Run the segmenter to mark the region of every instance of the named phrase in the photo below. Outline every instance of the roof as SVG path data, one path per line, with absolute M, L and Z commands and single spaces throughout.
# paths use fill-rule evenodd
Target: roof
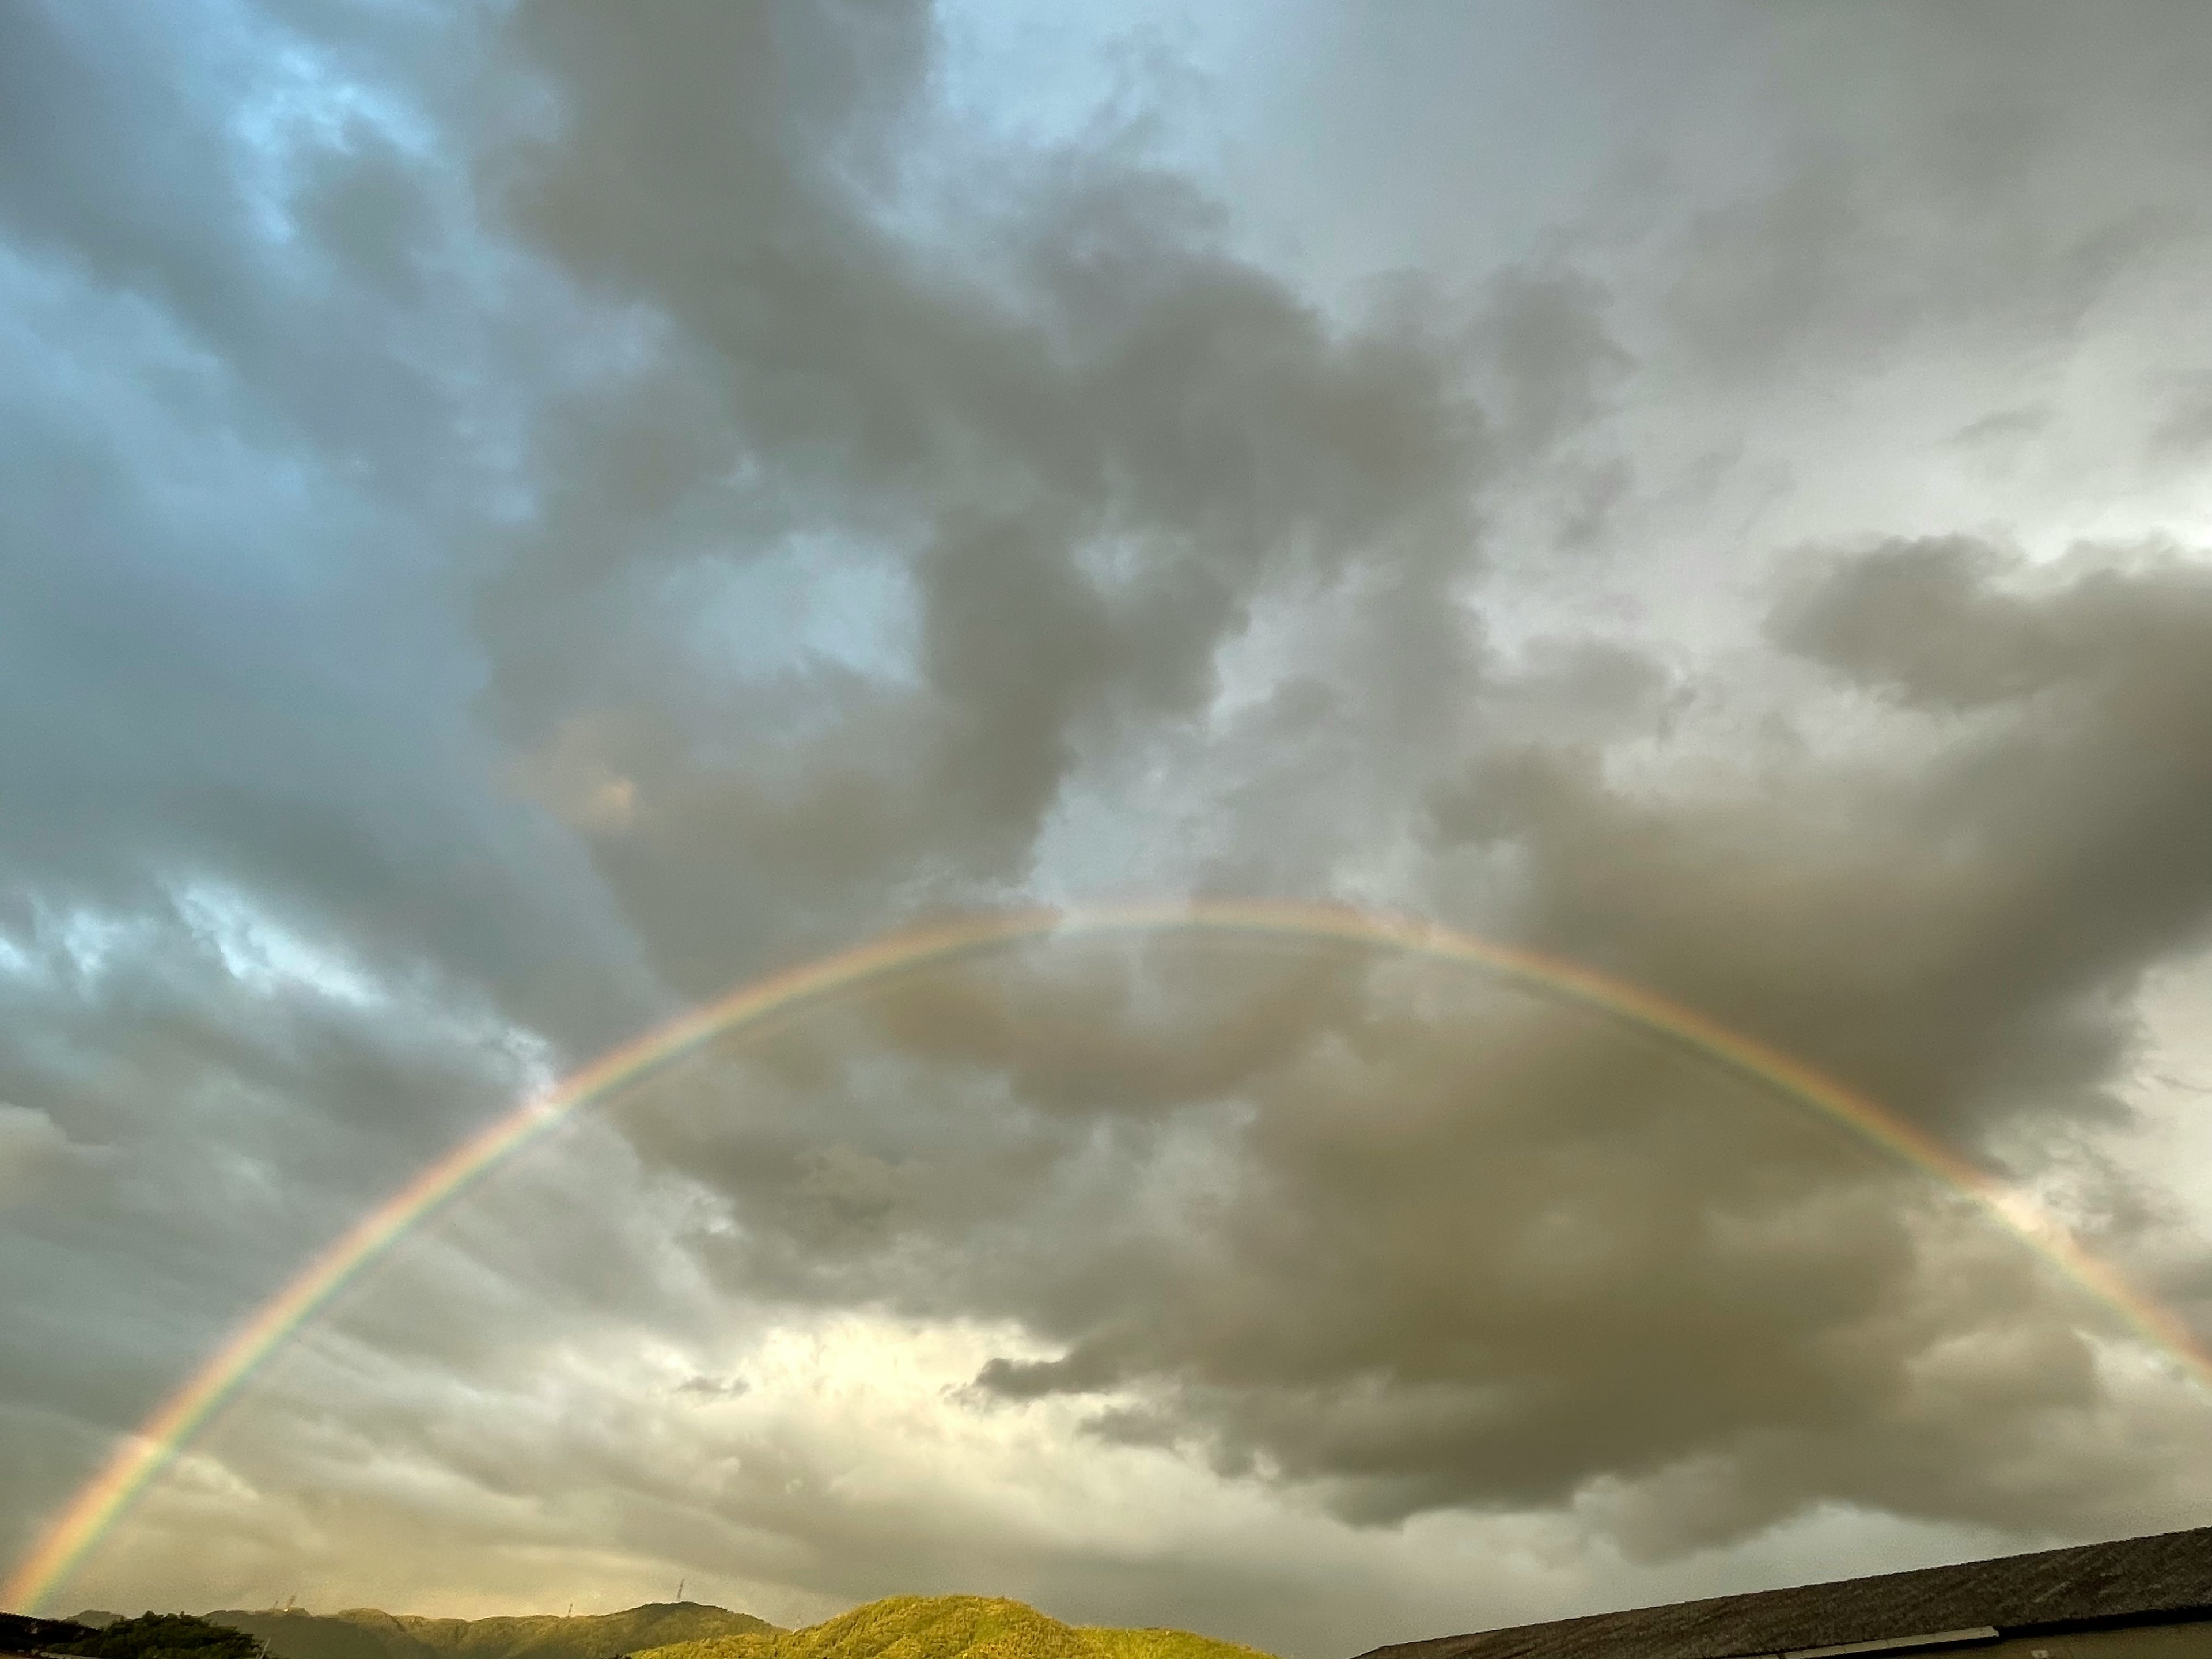
M 2018 1632 L 2099 1624 L 2212 1617 L 2212 1526 L 2185 1531 L 1795 1588 L 1733 1595 L 1386 1646 L 1361 1659 L 1725 1659 L 1950 1632 Z

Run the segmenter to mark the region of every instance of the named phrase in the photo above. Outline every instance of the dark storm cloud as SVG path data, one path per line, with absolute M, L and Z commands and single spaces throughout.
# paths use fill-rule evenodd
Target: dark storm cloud
M 2086 1310 L 1984 1214 L 1955 1207 L 1780 1097 L 1747 1088 L 1579 1015 L 1401 971 L 1366 985 L 1340 962 L 1273 975 L 1216 955 L 1178 970 L 1170 959 L 1112 994 L 1069 975 L 1058 995 L 939 985 L 887 999 L 879 1017 L 908 1061 L 811 1079 L 802 1119 L 755 1077 L 720 1096 L 640 1107 L 644 1144 L 732 1194 L 733 1222 L 694 1246 L 732 1288 L 833 1303 L 885 1297 L 913 1314 L 1007 1316 L 1065 1348 L 1057 1358 L 986 1364 L 979 1398 L 1109 1395 L 1094 1429 L 1120 1444 L 1183 1444 L 1224 1472 L 1314 1486 L 1346 1518 L 1387 1522 L 1431 1508 L 1590 1504 L 1632 1549 L 1660 1555 L 1734 1537 L 1826 1500 L 2031 1528 L 2185 1510 L 2186 1488 L 2127 1443 L 2077 1325 Z M 1998 1477 L 1991 1446 L 2029 1447 Z
M 1732 1111 L 1711 1142 L 1712 1088 L 1582 1031 L 1548 1065 L 1514 1067 L 1512 1042 L 1486 1030 L 1433 1061 L 1455 1102 L 1410 1136 L 1391 1115 L 1425 1096 L 1412 1058 L 1441 1039 L 1412 1030 L 1359 1051 L 1395 1054 L 1402 1071 L 1339 1079 L 1336 1112 L 1276 1120 L 1280 1097 L 1256 1088 L 1237 1200 L 1191 1219 L 1188 1253 L 1118 1256 L 1120 1295 L 1105 1305 L 1046 1291 L 1024 1315 L 1073 1341 L 1062 1360 L 986 1369 L 983 1384 L 1014 1398 L 1136 1382 L 1169 1391 L 1163 1413 L 1107 1419 L 1116 1435 L 1212 1432 L 1218 1455 L 1344 1484 L 1349 1510 L 1387 1516 L 1435 1503 L 1553 1501 L 1590 1478 L 1680 1469 L 1699 1494 L 1670 1510 L 1671 1473 L 1631 1534 L 1655 1549 L 1724 1536 L 1822 1496 L 2013 1524 L 2136 1514 L 2149 1472 L 2111 1444 L 2086 1459 L 2039 1425 L 2048 1414 L 2099 1411 L 2100 1382 L 2048 1291 L 1987 1260 L 1961 1296 L 1938 1285 L 1972 1249 L 1912 1236 L 1909 1194 L 1838 1170 L 1817 1175 Z M 1732 771 L 1702 765 L 1693 791 L 1612 783 L 1599 744 L 1516 744 L 1434 797 L 1437 843 L 1510 848 L 1519 875 L 1515 935 L 1626 974 L 1817 1062 L 1959 1142 L 2001 1145 L 2032 1170 L 2045 1142 L 2124 1115 L 2112 1092 L 2140 1042 L 2131 998 L 2148 969 L 2202 946 L 2212 916 L 2206 721 L 2212 720 L 2212 592 L 2198 563 L 2085 550 L 2080 572 L 2032 572 L 1994 549 L 1952 539 L 1828 557 L 1776 614 L 1777 641 L 1899 707 L 1896 749 L 1852 761 L 1825 750 L 1814 729 L 1771 740 Z M 1951 1343 L 1989 1343 L 1972 1416 L 1936 1411 L 1913 1375 Z M 2060 1446 L 2038 1476 L 1991 1459 L 2006 1442 Z M 1607 1253 L 1582 1284 L 1542 1282 L 1580 1250 Z M 1662 1126 L 1615 1164 L 1621 1121 Z M 1397 1248 L 1331 1260 L 1379 1227 Z M 1543 1301 L 1493 1264 L 1532 1262 Z M 1422 1295 L 1443 1263 L 1457 1296 Z
M 1674 799 L 1609 786 L 1593 749 L 1529 747 L 1487 759 L 1435 802 L 1443 841 L 1510 840 L 1526 859 L 1525 928 L 1549 945 L 1611 963 L 1820 1062 L 1922 1120 L 1967 1132 L 1982 1113 L 2093 1113 L 2130 1048 L 2130 994 L 2147 968 L 2203 942 L 2209 889 L 2198 833 L 2212 805 L 2198 751 L 2212 708 L 2203 647 L 2212 618 L 2201 566 L 2160 556 L 2072 576 L 2029 572 L 1987 546 L 1945 539 L 1903 544 L 1838 561 L 1777 613 L 1777 639 L 1899 708 L 1898 761 L 1874 756 L 1839 766 L 1808 726 L 1784 734 L 1733 787 Z
M 23 340 L 10 399 L 6 536 L 11 576 L 8 747 L 25 782 L 6 828 L 23 879 L 82 884 L 89 902 L 194 876 L 229 882 L 343 935 L 349 948 L 433 958 L 544 1019 L 585 1005 L 580 986 L 558 987 L 552 930 L 573 941 L 580 922 L 558 880 L 500 882 L 503 867 L 557 872 L 562 854 L 507 803 L 475 799 L 486 758 L 455 716 L 472 674 L 435 549 L 461 478 L 437 436 L 495 409 L 435 358 L 465 325 L 459 284 L 395 301 L 380 292 L 348 192 L 434 194 L 438 169 L 404 159 L 371 123 L 354 120 L 281 188 L 225 101 L 282 94 L 250 82 L 225 48 L 319 44 L 251 21 L 178 61 L 177 43 L 138 15 L 94 21 L 37 5 L 11 11 L 8 73 L 21 79 L 4 185 L 27 308 L 50 337 Z M 394 206 L 383 224 L 390 258 L 453 259 L 447 226 Z
M 40 1206 L 21 1227 L 46 1253 L 18 1297 L 83 1280 L 74 1315 L 132 1351 L 40 1348 L 11 1386 L 41 1445 L 79 1445 L 134 1417 L 332 1225 L 516 1083 L 503 1016 L 573 1051 L 636 1022 L 652 1002 L 599 890 L 518 787 L 570 812 L 656 966 L 693 993 L 799 939 L 857 930 L 915 896 L 1019 879 L 1061 783 L 1083 754 L 1205 705 L 1215 650 L 1270 573 L 1328 579 L 1359 548 L 1459 550 L 1470 436 L 1441 365 L 1388 328 L 1342 337 L 1283 288 L 1221 252 L 1206 209 L 1177 182 L 1065 158 L 1066 179 L 1013 180 L 1012 297 L 902 246 L 867 210 L 871 149 L 925 63 L 926 13 L 782 8 L 608 15 L 526 10 L 501 89 L 549 74 L 561 136 L 547 146 L 495 115 L 477 186 L 578 282 L 577 300 L 471 237 L 464 179 L 407 130 L 460 120 L 436 52 L 404 17 L 237 18 L 202 58 L 142 19 L 120 33 L 41 8 L 11 17 L 19 125 L 4 182 L 18 266 L 67 345 L 17 379 L 7 544 L 14 579 L 9 741 L 21 810 L 8 819 L 12 930 L 29 969 L 8 1073 L 27 1158 L 88 1133 L 125 1156 L 101 1201 Z M 803 672 L 778 686 L 727 685 L 617 612 L 640 563 L 741 566 L 800 529 L 872 538 L 908 565 L 918 611 L 913 663 Z M 585 307 L 616 349 L 642 305 L 650 367 L 611 396 L 588 364 L 538 418 L 525 482 L 507 471 L 527 404 L 562 373 L 554 337 Z M 476 665 L 449 607 L 489 544 L 507 563 L 477 609 L 494 668 L 486 708 L 518 747 L 503 758 L 470 720 Z M 202 900 L 312 959 L 269 977 L 240 967 L 179 909 Z M 480 1365 L 484 1346 L 369 1319 L 387 1352 Z M 760 720 L 798 709 L 817 734 L 796 749 Z M 64 1471 L 43 1456 L 15 1489 L 58 1497 Z M 273 88 L 251 71 L 286 52 L 310 72 Z M 71 955 L 74 927 L 113 946 L 100 972 Z M 535 509 L 520 536 L 484 519 L 518 495 Z M 829 1158 L 814 1191 L 867 1185 Z M 268 134 L 303 102 L 307 130 Z M 621 1278 L 619 1245 L 589 1265 Z
M 562 59 L 574 122 L 529 224 L 577 270 L 654 302 L 714 362 L 733 445 L 841 458 L 854 496 L 909 508 L 920 641 L 907 678 L 852 690 L 861 715 L 714 774 L 661 716 L 603 726 L 578 771 L 621 803 L 596 838 L 600 865 L 690 981 L 741 915 L 702 890 L 775 847 L 821 890 L 1018 878 L 1049 805 L 1139 733 L 1235 781 L 1214 798 L 1210 878 L 1321 879 L 1363 839 L 1417 837 L 1448 903 L 1478 863 L 1471 904 L 1515 934 L 1643 981 L 1818 1063 L 1985 1156 L 2039 1166 L 2039 1139 L 2124 1117 L 2112 1091 L 2137 1036 L 2127 1000 L 2142 972 L 2201 941 L 2200 802 L 2175 769 L 2208 698 L 2186 670 L 2207 641 L 2185 565 L 2013 599 L 1957 548 L 1850 564 L 1783 607 L 1763 741 L 1632 787 L 1615 763 L 1738 691 L 1597 643 L 1519 677 L 1483 661 L 1468 499 L 1493 477 L 1474 447 L 1407 471 L 1407 443 L 1338 453 L 1284 423 L 1359 361 L 1261 281 L 1228 270 L 1146 194 L 1109 194 L 1113 286 L 1070 283 L 1066 257 L 1034 260 L 1019 327 L 871 230 L 851 183 L 818 184 L 797 217 L 781 179 L 761 220 L 684 215 L 659 200 L 714 200 L 697 171 L 763 167 L 758 137 L 635 96 L 631 54 L 708 52 L 705 40 L 658 28 Z M 1705 1077 L 1558 1015 L 1437 1029 L 1323 978 L 1251 1045 L 1168 1064 L 1117 988 L 1069 983 L 1063 1012 L 892 998 L 884 1074 L 834 1066 L 785 1095 L 755 1078 L 645 1114 L 640 1144 L 732 1196 L 732 1223 L 698 1247 L 734 1285 L 830 1303 L 885 1294 L 917 1313 L 1006 1315 L 1066 1346 L 1062 1358 L 987 1366 L 981 1389 L 1013 1401 L 1118 1389 L 1146 1399 L 1099 1419 L 1115 1438 L 1200 1444 L 1223 1468 L 1320 1484 L 1345 1514 L 1387 1520 L 1432 1507 L 1598 1504 L 1636 1548 L 1664 1553 L 1738 1535 L 1826 1500 L 2034 1528 L 2185 1503 L 2127 1439 L 2068 1294 L 1909 1185 L 1813 1144 Z M 2139 142 L 2169 161 L 2188 122 L 2161 104 L 2116 139 L 2055 113 L 2056 79 L 2081 63 L 2100 103 L 2142 90 L 2139 62 L 2080 40 L 1972 89 L 1968 121 L 2021 119 L 2020 144 L 1947 127 L 1930 88 L 1906 86 L 1900 134 L 1872 133 L 1821 103 L 1738 205 L 1692 219 L 1656 312 L 1708 374 L 1764 376 L 1984 327 L 2064 333 L 2194 222 L 2172 168 L 2046 228 L 2035 217 L 2075 166 Z M 1568 267 L 1498 284 L 1463 356 L 1433 356 L 1375 430 L 1470 431 L 1443 391 L 1487 386 L 1510 444 L 1538 459 L 1601 421 L 1638 360 L 1611 337 L 1607 288 Z M 1213 741 L 1183 734 L 1224 646 L 1302 582 L 1321 676 L 1286 686 Z M 1886 692 L 1904 698 L 1882 754 L 1829 752 L 1823 724 Z M 1785 86 L 1827 36 L 1789 24 L 1753 44 Z M 1155 610 L 1139 604 L 1164 544 L 1200 590 Z M 1087 537 L 1134 536 L 1115 587 L 1078 556 Z M 880 361 L 852 357 L 887 292 L 898 322 Z M 1196 317 L 1171 352 L 1129 351 L 1164 319 Z M 1103 238 L 1066 211 L 1047 226 L 1087 255 Z M 1179 1042 L 1254 1028 L 1204 1008 Z M 1253 381 L 1246 342 L 1306 370 Z M 1955 199 L 1972 210 L 1940 234 L 1912 214 Z M 788 273 L 827 242 L 838 268 L 810 284 Z M 1849 49 L 1882 62 L 1906 44 L 1895 28 Z M 1807 663 L 1846 673 L 1856 690 L 1808 685 Z M 1021 504 L 975 531 L 973 499 Z M 651 180 L 630 197 L 570 180 Z
M 1587 214 L 1506 270 L 1398 277 L 1332 311 L 1246 257 L 1237 216 L 1131 131 L 1024 150 L 981 139 L 944 105 L 941 20 L 920 3 L 240 9 L 210 18 L 18 6 L 0 24 L 0 274 L 28 322 L 2 336 L 0 727 L 10 792 L 0 823 L 0 1183 L 7 1297 L 42 1337 L 4 1370 L 8 1487 L 46 1502 L 307 1250 L 525 1084 L 684 1000 L 936 906 L 1097 885 L 1349 895 L 1432 910 L 1638 980 L 1828 1068 L 1984 1161 L 2039 1177 L 2124 1128 L 2142 976 L 2202 945 L 2212 881 L 2212 602 L 2191 550 L 2092 547 L 2043 567 L 1856 479 L 1854 447 L 1791 424 L 1902 363 L 1950 376 L 1978 452 L 2063 429 L 2063 399 L 2014 373 L 2022 355 L 2167 339 L 2165 295 L 2202 289 L 2203 9 L 2130 6 L 2126 27 L 2060 6 L 1591 9 L 1636 166 Z M 1098 1614 L 1154 1621 L 1142 1594 L 1241 1620 L 1289 1595 L 1280 1561 L 1200 1585 L 1206 1559 L 1058 1542 L 1052 1516 L 928 1530 L 932 1496 L 862 1497 L 797 1431 L 717 1427 L 775 1395 L 720 1328 L 848 1311 L 1019 1332 L 944 1409 L 981 1434 L 1071 1409 L 1106 1443 L 1369 1523 L 1461 1510 L 1533 1515 L 1651 1560 L 1735 1540 L 1829 1504 L 2028 1533 L 2195 1517 L 2202 1422 L 2098 1346 L 2105 1326 L 2014 1241 L 1818 1121 L 1583 1013 L 1423 969 L 1182 944 L 1044 950 L 896 984 L 674 1073 L 399 1259 L 179 1492 L 144 1571 L 191 1583 L 230 1516 L 256 1572 L 313 1556 L 337 1584 L 370 1552 L 453 1593 L 527 1595 L 551 1552 L 623 1584 L 713 1554 L 795 1593 L 843 1598 L 1012 1571 Z M 1866 535 L 1764 568 L 1672 568 L 1649 528 L 1754 471 L 1864 500 Z M 1472 216 L 1480 167 L 1370 84 L 1346 155 Z M 2123 353 L 2107 374 L 2163 477 L 2184 459 L 2200 391 L 2170 345 L 2143 387 Z M 1420 13 L 1392 52 L 1464 62 L 1498 8 Z M 2159 1199 L 2114 1174 L 2088 1220 L 2125 1254 Z M 1667 591 L 1681 637 L 1651 639 L 1613 579 Z M 1740 513 L 1697 538 L 1765 556 Z M 1723 615 L 1747 592 L 1767 622 L 1745 643 Z
M 483 434 L 514 388 L 482 395 L 469 376 L 501 343 L 469 323 L 465 284 L 410 289 L 403 271 L 454 255 L 445 175 L 345 101 L 361 88 L 319 39 L 247 13 L 214 16 L 12 7 L 5 21 L 0 278 L 8 291 L 0 455 L 0 742 L 10 779 L 0 834 L 0 927 L 7 937 L 0 1097 L 76 1149 L 8 1212 L 10 1323 L 39 1339 L 9 1351 L 9 1550 L 224 1331 L 356 1208 L 514 1091 L 527 1073 L 509 1016 L 588 1046 L 633 1024 L 655 997 L 574 854 L 532 809 L 483 785 L 497 763 L 465 719 L 472 673 L 444 558 L 474 447 L 441 433 Z M 389 68 L 420 46 L 398 27 L 381 32 Z M 318 129 L 311 106 L 326 94 L 346 114 Z
M 1042 821 L 1083 760 L 1199 715 L 1215 690 L 1214 653 L 1243 629 L 1255 593 L 1289 579 L 1326 583 L 1370 556 L 1421 591 L 1473 555 L 1463 500 L 1477 473 L 1471 415 L 1455 400 L 1450 363 L 1390 326 L 1340 337 L 1281 285 L 1221 252 L 1206 210 L 1175 180 L 1069 156 L 983 180 L 1004 216 L 958 226 L 1002 239 L 992 282 L 890 234 L 865 192 L 922 67 L 919 11 L 763 7 L 583 16 L 527 9 L 520 36 L 553 75 L 566 121 L 554 143 L 526 148 L 496 172 L 521 228 L 588 283 L 659 310 L 684 368 L 678 386 L 650 375 L 617 410 L 594 409 L 582 428 L 604 460 L 586 464 L 486 603 L 501 677 L 494 698 L 555 771 L 577 768 L 623 791 L 623 811 L 593 842 L 601 867 L 681 984 L 703 993 L 816 907 L 848 933 L 883 915 L 883 895 L 975 892 L 1024 878 Z M 742 568 L 795 528 L 890 542 L 905 555 L 918 633 L 891 684 L 800 667 L 828 727 L 790 736 L 788 708 L 668 664 L 607 665 L 547 613 L 593 624 L 647 562 Z M 539 736 L 607 673 L 627 677 L 638 702 Z M 574 610 L 580 582 L 608 597 Z

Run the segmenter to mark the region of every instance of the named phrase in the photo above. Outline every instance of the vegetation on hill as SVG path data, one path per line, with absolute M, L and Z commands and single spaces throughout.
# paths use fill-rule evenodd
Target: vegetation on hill
M 650 1659 L 1098 1659 L 1097 1654 L 1074 1630 L 1014 1601 L 971 1596 L 903 1596 L 866 1604 L 817 1626 L 775 1635 L 714 1638 L 649 1650 Z
M 210 1620 L 261 1638 L 271 1659 L 1269 1659 L 1254 1649 L 1181 1631 L 1070 1626 L 1011 1599 L 953 1595 L 896 1597 L 872 1602 L 803 1630 L 784 1631 L 755 1617 L 693 1602 L 650 1604 L 617 1613 L 567 1618 L 551 1615 L 468 1620 L 425 1618 L 361 1609 L 320 1615 L 293 1610 L 216 1613 Z
M 246 1632 L 262 1641 L 275 1659 L 430 1659 L 428 1650 L 404 1637 L 393 1643 L 383 1632 L 360 1628 L 346 1617 L 324 1617 L 287 1609 L 250 1613 L 221 1609 L 208 1615 L 210 1621 Z
M 790 1632 L 714 1638 L 647 1650 L 633 1659 L 1268 1659 L 1255 1650 L 1190 1633 L 1164 1629 L 1128 1630 L 1066 1626 L 1020 1602 L 1004 1598 L 900 1596 L 870 1603 L 817 1626 Z
M 208 1615 L 216 1623 L 249 1632 L 265 1643 L 273 1659 L 606 1659 L 649 1648 L 708 1638 L 774 1633 L 776 1627 L 749 1614 L 690 1601 L 651 1604 L 606 1615 L 540 1615 L 467 1620 L 391 1614 L 374 1609 L 353 1609 L 329 1614 L 313 1614 L 295 1610 L 222 1611 Z
M 266 1659 L 263 1644 L 251 1634 L 186 1613 L 156 1613 L 149 1612 L 136 1618 L 122 1619 L 70 1643 L 45 1645 L 46 1652 L 87 1656 L 93 1659 Z
M 704 1638 L 775 1633 L 778 1628 L 752 1615 L 697 1602 L 650 1603 L 614 1613 L 566 1617 L 550 1615 L 460 1620 L 403 1617 L 394 1621 L 413 1638 L 449 1659 L 596 1659 Z
M 31 1654 L 88 1638 L 93 1632 L 92 1627 L 74 1621 L 46 1620 L 0 1612 L 0 1655 Z
M 1106 1659 L 1273 1659 L 1272 1656 L 1246 1645 L 1177 1630 L 1161 1628 L 1079 1627 L 1079 1633 L 1090 1640 Z

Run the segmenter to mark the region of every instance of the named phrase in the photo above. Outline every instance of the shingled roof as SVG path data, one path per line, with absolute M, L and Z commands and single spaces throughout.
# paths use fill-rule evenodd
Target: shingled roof
M 1738 1659 L 1947 1632 L 2010 1635 L 2121 1623 L 2212 1617 L 2212 1527 L 2180 1532 L 1789 1589 L 1716 1598 L 1381 1647 L 1360 1659 Z

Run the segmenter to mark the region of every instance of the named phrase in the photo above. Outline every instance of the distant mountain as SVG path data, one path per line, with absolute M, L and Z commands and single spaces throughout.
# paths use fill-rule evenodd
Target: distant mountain
M 394 1629 L 365 1628 L 355 1621 L 366 1616 L 389 1620 L 389 1615 L 351 1613 L 325 1617 L 292 1610 L 246 1611 L 219 1610 L 205 1615 L 212 1622 L 245 1632 L 260 1639 L 276 1659 L 429 1659 L 431 1650 Z
M 1256 1650 L 1181 1631 L 1070 1626 L 1011 1599 L 954 1595 L 896 1597 L 867 1604 L 814 1626 L 786 1632 L 755 1617 L 695 1602 L 653 1603 L 613 1614 L 458 1620 L 423 1618 L 361 1608 L 319 1616 L 295 1610 L 223 1611 L 207 1615 L 209 1621 L 246 1632 L 264 1642 L 273 1659 L 1272 1659 Z
M 223 1610 L 206 1615 L 210 1620 L 260 1638 L 275 1659 L 607 1659 L 650 1648 L 706 1639 L 777 1634 L 777 1628 L 754 1616 L 690 1601 L 648 1604 L 616 1613 L 578 1616 L 540 1615 L 467 1620 L 391 1614 L 374 1609 L 354 1609 L 321 1615 L 295 1610 Z
M 897 1597 L 870 1603 L 821 1624 L 791 1632 L 749 1632 L 684 1642 L 637 1653 L 634 1659 L 1270 1659 L 1254 1649 L 1181 1631 L 1069 1626 L 1016 1601 L 957 1595 Z

